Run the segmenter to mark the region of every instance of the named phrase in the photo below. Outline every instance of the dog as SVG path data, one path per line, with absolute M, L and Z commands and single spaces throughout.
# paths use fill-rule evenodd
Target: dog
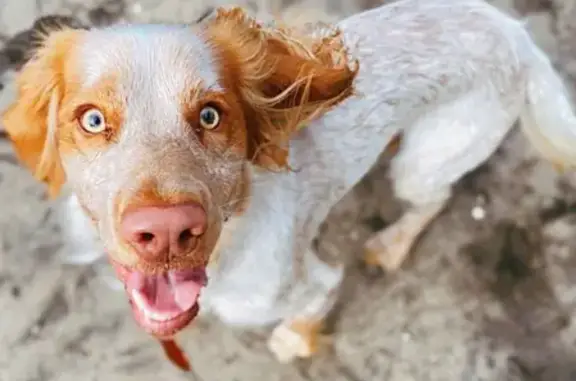
M 198 314 L 217 318 L 234 327 L 273 326 L 267 346 L 284 363 L 317 353 L 323 321 L 334 305 L 344 273 L 343 265 L 321 262 L 311 242 L 332 207 L 362 179 L 394 141 L 400 141 L 389 171 L 395 195 L 411 206 L 395 223 L 370 237 L 365 244 L 366 261 L 393 272 L 400 267 L 418 236 L 449 202 L 454 183 L 488 159 L 519 118 L 528 138 L 547 161 L 569 167 L 576 163 L 576 117 L 560 76 L 520 23 L 481 0 L 402 0 L 345 18 L 332 27 L 321 25 L 306 32 L 258 23 L 239 8 L 221 9 L 197 25 L 124 25 L 86 31 L 63 28 L 45 33 L 35 55 L 18 74 L 16 100 L 1 116 L 19 158 L 53 196 L 68 194 L 63 219 L 78 255 L 98 256 L 105 250 L 125 288 L 137 323 L 153 336 L 168 338 L 185 328 Z

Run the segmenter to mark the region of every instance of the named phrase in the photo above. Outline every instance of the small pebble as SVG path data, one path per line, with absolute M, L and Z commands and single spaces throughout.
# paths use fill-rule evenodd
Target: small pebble
M 402 332 L 402 340 L 405 342 L 407 342 L 411 340 L 412 339 L 412 335 L 408 332 L 404 332 L 403 334 Z
M 471 211 L 471 215 L 474 220 L 479 221 L 485 219 L 486 215 L 486 210 L 483 208 L 479 206 L 475 206 Z

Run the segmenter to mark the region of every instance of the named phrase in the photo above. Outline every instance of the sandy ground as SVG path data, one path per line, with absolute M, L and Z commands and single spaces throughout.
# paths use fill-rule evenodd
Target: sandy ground
M 422 381 L 576 380 L 576 327 L 571 323 L 576 314 L 576 175 L 559 175 L 553 168 L 537 159 L 523 137 L 514 131 L 491 161 L 459 183 L 452 204 L 421 239 L 411 258 L 399 273 L 386 276 L 363 269 L 357 258 L 363 237 L 396 218 L 400 209 L 388 190 L 385 161 L 334 210 L 319 241 L 322 250 L 352 257 L 342 302 L 333 320 L 334 348 L 313 359 L 280 366 L 265 349 L 266 332 L 234 332 L 216 322 L 197 324 L 186 337 L 185 346 L 194 363 L 198 379 L 208 381 L 359 380 Z M 125 298 L 105 285 L 98 269 L 62 265 L 58 257 L 60 242 L 57 223 L 41 187 L 16 163 L 9 144 L 0 138 L 0 381 L 94 380 L 111 381 L 185 380 L 193 378 L 176 371 L 166 360 L 155 342 L 137 328 L 128 311 Z M 72 14 L 91 25 L 125 21 L 191 21 L 203 13 L 207 5 L 193 0 L 143 0 L 139 3 L 106 2 L 78 0 L 0 0 L 0 72 L 1 76 L 0 109 L 12 98 L 13 71 L 21 59 L 23 34 L 14 42 L 11 37 L 30 26 L 39 15 L 53 13 Z M 538 43 L 552 56 L 572 86 L 576 81 L 576 0 L 520 0 L 516 1 L 493 1 L 500 7 L 525 18 Z M 372 4 L 368 1 L 329 3 L 336 18 Z M 479 210 L 485 212 L 484 218 L 474 219 Z

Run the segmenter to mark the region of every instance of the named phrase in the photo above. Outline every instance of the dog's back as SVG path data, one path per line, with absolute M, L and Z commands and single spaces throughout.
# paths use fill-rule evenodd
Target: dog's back
M 302 184 L 314 177 L 314 187 L 304 190 L 309 197 L 316 191 L 318 199 L 310 200 L 313 206 L 336 201 L 370 169 L 384 149 L 396 135 L 404 135 L 403 151 L 399 156 L 426 156 L 429 163 L 431 157 L 441 158 L 452 154 L 444 146 L 452 142 L 455 152 L 465 149 L 460 135 L 471 135 L 466 120 L 484 120 L 488 115 L 497 119 L 485 122 L 480 129 L 490 141 L 476 146 L 483 149 L 467 163 L 461 163 L 471 168 L 459 168 L 454 176 L 449 176 L 453 181 L 485 159 L 490 154 L 520 113 L 525 102 L 525 91 L 530 62 L 519 60 L 518 41 L 523 38 L 525 31 L 520 23 L 505 16 L 484 2 L 472 0 L 450 3 L 440 0 L 425 1 L 405 0 L 371 10 L 348 18 L 339 23 L 351 56 L 359 61 L 359 73 L 355 82 L 356 96 L 351 97 L 314 123 L 293 141 L 292 163 L 295 168 L 306 167 L 300 174 Z M 414 152 L 407 144 L 417 139 L 419 146 L 424 136 L 414 128 L 422 123 L 433 126 L 426 127 L 426 145 Z M 427 193 L 427 187 L 408 184 L 404 186 Z M 430 177 L 438 168 L 430 169 L 424 177 Z M 310 207 L 303 207 L 303 213 L 309 214 Z M 325 189 L 317 186 L 324 179 Z M 416 176 L 421 172 L 408 168 Z M 438 148 L 429 143 L 438 142 Z M 342 191 L 334 191 L 336 185 Z M 403 177 L 399 172 L 395 178 Z M 477 144 L 485 137 L 480 136 Z M 438 174 L 444 177 L 444 170 Z
M 340 192 L 323 189 L 324 193 L 338 199 L 367 172 L 394 136 L 401 136 L 402 144 L 391 164 L 391 175 L 396 196 L 412 207 L 397 223 L 373 236 L 366 244 L 368 260 L 392 271 L 400 266 L 417 236 L 442 209 L 450 197 L 452 184 L 485 161 L 496 149 L 519 117 L 530 141 L 547 158 L 559 165 L 576 165 L 576 118 L 561 80 L 546 56 L 534 43 L 522 24 L 483 1 L 404 0 L 347 18 L 339 24 L 351 49 L 351 54 L 360 60 L 360 72 L 356 81 L 358 94 L 325 116 L 306 133 L 313 135 L 314 149 L 306 148 L 299 152 L 304 157 L 314 155 L 324 158 L 323 175 L 332 176 L 326 183 L 340 185 Z

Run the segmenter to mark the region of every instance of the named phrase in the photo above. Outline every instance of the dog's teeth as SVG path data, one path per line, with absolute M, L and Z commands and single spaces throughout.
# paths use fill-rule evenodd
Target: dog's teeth
M 132 299 L 137 308 L 142 311 L 145 312 L 147 308 L 147 304 L 144 298 L 141 294 L 141 293 L 136 290 L 132 290 L 131 295 Z
M 176 313 L 164 313 L 156 311 L 148 311 L 148 317 L 156 321 L 167 321 L 172 319 L 178 316 L 180 314 Z

